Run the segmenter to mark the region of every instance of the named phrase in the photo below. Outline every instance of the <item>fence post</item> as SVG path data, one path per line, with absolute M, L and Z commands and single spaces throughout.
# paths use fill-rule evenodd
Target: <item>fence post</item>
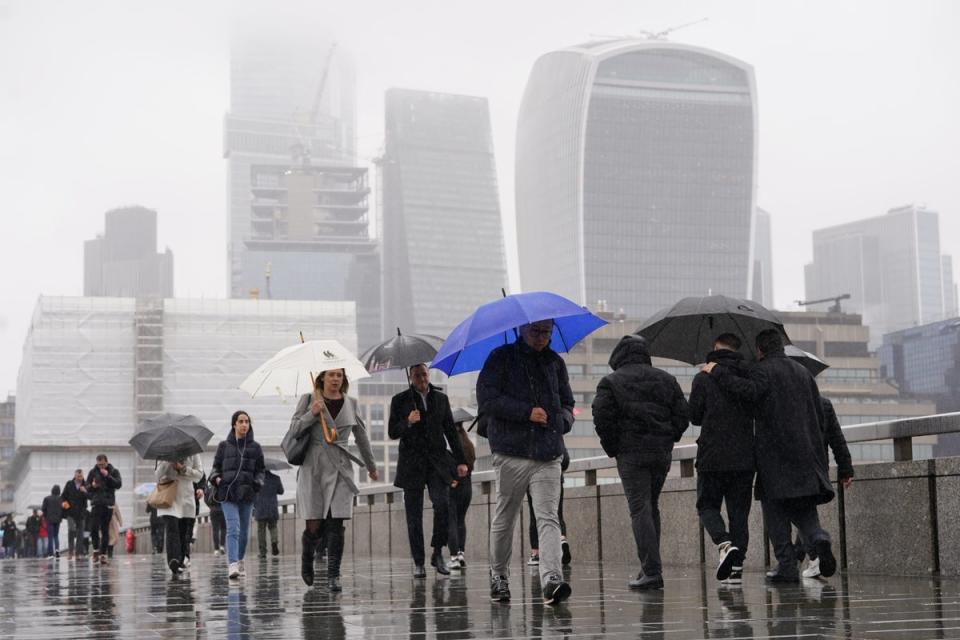
M 913 460 L 912 437 L 906 436 L 908 437 L 902 437 L 894 438 L 893 444 L 894 450 L 894 461 L 899 462 L 909 461 Z

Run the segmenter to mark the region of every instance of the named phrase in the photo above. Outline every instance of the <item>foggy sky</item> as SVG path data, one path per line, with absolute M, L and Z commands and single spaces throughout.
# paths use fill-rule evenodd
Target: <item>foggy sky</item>
M 231 14 L 246 19 L 282 6 L 282 18 L 300 22 L 309 13 L 353 55 L 357 67 L 359 161 L 367 165 L 383 144 L 383 91 L 394 86 L 489 97 L 511 278 L 517 280 L 513 218 L 513 148 L 516 116 L 529 70 L 538 55 L 600 35 L 629 35 L 709 17 L 709 21 L 678 31 L 671 40 L 716 49 L 755 65 L 759 100 L 759 204 L 773 215 L 775 299 L 780 309 L 803 297 L 803 266 L 812 255 L 810 232 L 815 228 L 884 213 L 888 208 L 917 201 L 940 211 L 942 251 L 960 256 L 960 125 L 956 122 L 960 107 L 960 4 L 946 0 L 838 2 L 834 0 L 630 1 L 527 0 L 474 3 L 442 1 L 246 2 L 109 2 L 0 0 L 0 170 L 2 237 L 0 244 L 0 393 L 15 389 L 23 343 L 37 295 L 82 295 L 82 241 L 102 231 L 105 210 L 134 202 L 158 210 L 160 246 L 174 249 L 177 296 L 224 297 L 226 290 L 226 184 L 221 121 L 228 107 L 228 41 Z

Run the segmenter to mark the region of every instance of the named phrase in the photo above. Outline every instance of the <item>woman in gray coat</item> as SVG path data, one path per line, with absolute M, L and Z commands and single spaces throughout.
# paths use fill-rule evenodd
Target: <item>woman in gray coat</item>
M 297 512 L 307 523 L 302 536 L 302 556 L 301 575 L 308 587 L 314 582 L 314 556 L 320 537 L 326 538 L 328 546 L 328 587 L 330 591 L 341 591 L 340 566 L 344 544 L 344 531 L 343 520 L 351 518 L 354 496 L 360 492 L 353 480 L 351 461 L 360 462 L 346 450 L 350 434 L 353 434 L 370 479 L 376 481 L 379 477 L 365 426 L 358 414 L 356 400 L 347 397 L 349 383 L 342 368 L 323 372 L 316 379 L 314 394 L 306 394 L 301 397 L 292 419 L 290 429 L 298 436 L 309 429 L 310 442 L 305 459 L 298 473 L 297 498 Z M 324 430 L 332 437 L 335 433 L 335 439 L 331 445 L 324 436 Z

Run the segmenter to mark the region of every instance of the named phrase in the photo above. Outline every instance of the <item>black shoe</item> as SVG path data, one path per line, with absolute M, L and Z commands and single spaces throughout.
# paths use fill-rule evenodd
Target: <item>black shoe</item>
M 272 542 L 271 552 L 273 556 L 278 556 L 280 552 L 278 546 L 278 544 L 274 542 L 273 544 Z
M 327 582 L 327 587 L 330 592 L 342 592 L 342 585 L 341 580 L 339 576 L 334 576 L 332 577 L 328 577 Z
M 561 561 L 562 565 L 566 566 L 571 563 L 572 557 L 570 550 L 570 546 L 566 540 L 561 541 L 562 554 Z
M 267 555 L 266 552 L 261 552 L 258 554 L 258 558 L 262 560 L 262 559 L 266 559 Z
M 800 582 L 799 573 L 789 573 L 781 572 L 779 568 L 778 569 L 771 571 L 766 574 L 766 582 L 772 584 L 795 584 Z
M 491 579 L 491 601 L 505 603 L 510 601 L 511 596 L 507 577 L 503 576 L 496 576 Z
M 431 558 L 431 564 L 440 575 L 450 575 L 450 571 L 446 564 L 441 550 L 437 549 L 434 552 Z
M 171 559 L 168 564 L 168 566 L 173 575 L 178 575 L 182 572 L 182 568 L 180 562 L 176 559 Z
M 656 590 L 663 589 L 664 585 L 662 575 L 647 576 L 641 573 L 637 578 L 628 582 L 629 588 L 635 590 Z
M 836 572 L 837 564 L 836 559 L 832 551 L 831 541 L 827 540 L 822 540 L 815 543 L 820 569 L 820 575 L 823 577 L 832 577 Z
M 543 588 L 544 604 L 549 605 L 558 604 L 569 597 L 572 591 L 570 585 L 558 578 L 551 578 Z
M 314 570 L 314 555 L 316 544 L 316 537 L 307 530 L 303 532 L 302 539 L 301 568 L 301 576 L 304 582 L 308 586 L 313 586 L 315 577 Z
M 426 571 L 424 565 L 420 564 L 416 564 L 414 569 L 413 578 L 426 578 Z

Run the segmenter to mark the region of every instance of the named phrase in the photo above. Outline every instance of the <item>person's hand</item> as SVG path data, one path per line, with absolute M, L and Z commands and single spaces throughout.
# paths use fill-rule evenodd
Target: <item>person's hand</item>
M 708 374 L 710 374 L 716 366 L 716 363 L 713 362 L 705 364 L 702 368 L 702 372 L 703 371 Z
M 529 421 L 546 425 L 548 422 L 548 418 L 547 414 L 545 410 L 539 407 L 535 407 L 531 412 L 530 416 Z
M 108 474 L 108 472 L 106 468 L 101 468 L 100 471 L 101 476 L 106 477 Z
M 197 489 L 196 492 L 196 498 L 201 501 L 204 497 L 204 491 L 201 489 Z
M 85 485 L 81 485 L 79 490 L 83 493 L 87 493 L 87 489 Z
M 420 411 L 416 409 L 409 413 L 407 420 L 410 425 L 418 423 L 421 419 Z
M 463 464 L 459 464 L 457 467 L 457 473 L 460 478 L 465 478 L 468 472 L 468 468 L 467 465 Z
M 217 476 L 213 481 L 216 486 L 219 486 L 222 478 L 219 476 Z
M 458 488 L 456 487 L 459 486 L 459 482 L 456 480 L 452 480 L 449 486 L 452 489 Z
M 842 479 L 842 485 L 844 489 L 849 489 L 851 485 L 852 485 L 854 481 L 854 477 L 847 477 Z
M 375 469 L 368 473 L 369 478 L 373 481 L 378 481 L 379 479 L 379 475 L 378 471 Z
M 324 404 L 321 400 L 317 399 L 311 403 L 311 413 L 315 416 L 319 416 L 323 409 Z

